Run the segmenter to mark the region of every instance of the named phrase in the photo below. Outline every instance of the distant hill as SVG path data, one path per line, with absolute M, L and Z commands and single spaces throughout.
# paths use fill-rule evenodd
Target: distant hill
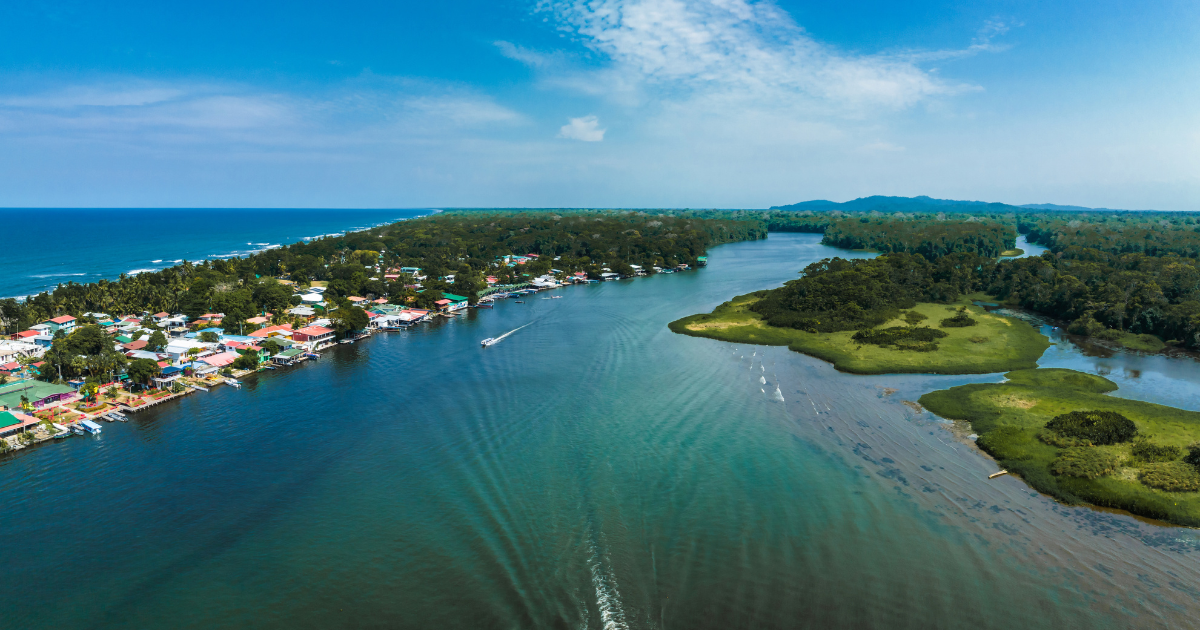
M 813 200 L 787 205 L 770 207 L 770 210 L 789 211 L 823 211 L 840 210 L 846 212 L 867 212 L 871 211 L 888 212 L 1016 212 L 1024 210 L 1041 210 L 1070 212 L 1091 211 L 1123 211 L 1104 208 L 1095 208 L 1050 204 L 1037 204 L 1015 205 L 993 202 L 937 199 L 926 196 L 908 197 L 886 196 L 871 196 L 840 203 L 826 200 Z

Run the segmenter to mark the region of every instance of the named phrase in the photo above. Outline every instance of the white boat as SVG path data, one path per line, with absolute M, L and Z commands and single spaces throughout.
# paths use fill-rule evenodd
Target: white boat
M 102 426 L 87 419 L 79 420 L 79 425 L 83 430 L 93 434 L 98 434 L 102 432 Z
M 481 346 L 489 346 L 495 344 L 498 340 L 494 338 L 487 338 L 481 341 Z
M 234 379 L 230 378 L 226 378 L 225 383 L 236 388 L 240 388 L 242 384 L 238 381 Z

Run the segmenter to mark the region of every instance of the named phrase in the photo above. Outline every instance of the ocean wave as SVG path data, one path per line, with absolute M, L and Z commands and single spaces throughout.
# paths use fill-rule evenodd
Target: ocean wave
M 155 264 L 158 264 L 163 262 L 163 260 L 159 259 L 157 260 L 152 260 L 151 262 Z
M 154 273 L 160 270 L 156 268 L 148 268 L 146 269 L 136 269 L 130 271 L 125 275 L 132 276 L 144 273 Z
M 27 277 L 42 279 L 46 278 L 67 277 L 73 277 L 84 276 L 89 275 L 86 273 L 52 273 L 48 274 L 34 274 Z

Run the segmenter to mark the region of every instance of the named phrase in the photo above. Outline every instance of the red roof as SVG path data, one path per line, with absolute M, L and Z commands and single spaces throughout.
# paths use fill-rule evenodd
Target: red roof
M 440 305 L 445 305 L 450 304 L 453 302 L 451 300 L 447 299 L 443 299 L 435 302 L 435 304 Z
M 19 362 L 11 362 L 0 366 L 0 370 L 5 371 L 12 371 L 16 370 L 20 368 Z
M 160 312 L 153 315 L 153 317 L 159 318 L 170 317 L 169 313 L 164 312 Z
M 270 332 L 279 331 L 292 331 L 292 324 L 282 324 L 284 325 L 271 326 L 254 331 L 248 334 L 248 336 L 263 338 L 268 337 Z
M 335 333 L 335 331 L 321 326 L 309 326 L 295 331 L 296 333 L 312 337 Z
M 60 324 L 60 325 L 75 321 L 74 317 L 66 315 L 50 319 L 49 321 L 56 324 Z
M 169 366 L 169 363 L 165 361 L 161 361 L 157 363 L 160 369 L 161 368 L 165 368 Z
M 351 296 L 347 298 L 347 300 L 353 302 L 360 302 L 367 301 L 367 299 L 362 297 L 355 296 Z
M 144 348 L 148 345 L 148 341 L 143 339 L 139 339 L 122 345 L 123 347 L 129 350 L 140 350 Z
M 26 338 L 39 335 L 38 331 L 27 330 L 18 333 L 13 337 Z

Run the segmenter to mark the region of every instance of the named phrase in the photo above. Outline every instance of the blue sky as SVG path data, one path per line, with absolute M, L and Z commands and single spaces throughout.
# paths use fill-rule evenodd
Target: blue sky
M 881 194 L 1114 207 L 1200 210 L 1200 2 L 824 2 L 725 0 L 506 0 L 445 2 L 275 3 L 15 2 L 0 5 L 0 206 L 426 207 L 430 206 L 763 207 L 816 198 L 839 200 Z

